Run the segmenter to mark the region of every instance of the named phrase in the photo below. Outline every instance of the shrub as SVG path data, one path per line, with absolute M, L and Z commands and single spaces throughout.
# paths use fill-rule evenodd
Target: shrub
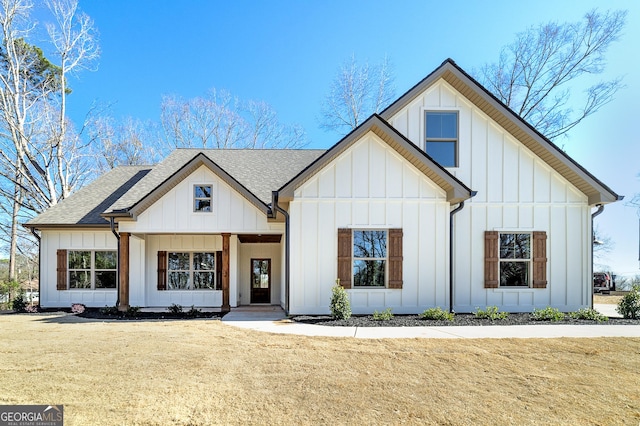
M 548 307 L 542 309 L 534 309 L 531 315 L 531 319 L 535 321 L 559 321 L 564 320 L 565 314 L 561 312 L 556 308 Z
M 27 301 L 25 299 L 24 293 L 23 291 L 19 291 L 17 295 L 15 297 L 12 302 L 12 309 L 16 312 L 25 312 L 25 309 L 27 305 Z
M 124 316 L 127 317 L 136 317 L 140 311 L 140 307 L 136 306 L 129 306 L 127 310 L 127 311 L 124 312 Z
M 192 305 L 189 311 L 187 311 L 186 315 L 191 318 L 195 318 L 199 316 L 202 312 L 201 310 L 194 307 L 194 305 Z
M 509 316 L 509 312 L 499 312 L 498 306 L 489 306 L 484 310 L 477 308 L 474 314 L 476 318 L 481 319 L 488 319 L 492 321 L 497 320 L 504 320 Z
M 377 321 L 385 321 L 390 320 L 394 317 L 393 316 L 391 308 L 388 308 L 382 312 L 374 311 L 373 315 L 373 319 Z
M 183 313 L 183 308 L 181 305 L 177 304 L 174 303 L 167 308 L 168 312 L 172 314 L 178 315 L 182 313 Z
M 439 307 L 431 308 L 427 309 L 419 315 L 419 317 L 426 320 L 449 321 L 454 321 L 454 314 L 445 311 Z
M 608 317 L 603 315 L 596 310 L 592 308 L 584 308 L 577 311 L 569 313 L 569 316 L 574 319 L 583 320 L 590 320 L 600 322 L 608 321 Z
M 25 312 L 30 313 L 35 313 L 39 312 L 39 305 L 27 305 L 25 308 Z
M 331 316 L 335 319 L 347 319 L 351 317 L 352 313 L 350 305 L 348 293 L 346 291 L 340 284 L 340 280 L 338 279 L 335 284 L 332 288 L 332 294 L 330 304 Z
M 100 308 L 100 313 L 104 315 L 110 315 L 114 316 L 119 314 L 119 312 L 117 306 L 106 306 L 102 308 Z
M 634 284 L 631 289 L 627 294 L 623 296 L 616 309 L 619 314 L 628 319 L 635 319 L 640 318 L 640 284 Z
M 86 308 L 85 305 L 79 303 L 75 303 L 71 305 L 71 312 L 74 314 L 80 314 L 84 313 Z

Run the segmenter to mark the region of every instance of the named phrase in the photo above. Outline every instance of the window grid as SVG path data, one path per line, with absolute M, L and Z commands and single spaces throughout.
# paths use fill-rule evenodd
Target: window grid
M 168 252 L 167 285 L 167 290 L 220 290 L 216 277 L 215 252 Z
M 500 287 L 530 287 L 531 283 L 531 266 L 532 262 L 531 249 L 531 233 L 500 233 L 499 235 L 499 261 Z
M 212 185 L 194 185 L 194 212 L 212 212 Z
M 109 250 L 69 250 L 67 262 L 68 286 L 69 290 L 106 289 L 116 289 L 117 262 L 117 252 Z
M 425 152 L 439 164 L 444 167 L 458 167 L 458 136 L 459 132 L 458 127 L 458 111 L 425 111 Z
M 388 242 L 388 234 L 386 230 L 352 230 L 352 271 L 353 287 L 386 288 L 388 280 L 387 276 L 388 252 L 387 248 Z

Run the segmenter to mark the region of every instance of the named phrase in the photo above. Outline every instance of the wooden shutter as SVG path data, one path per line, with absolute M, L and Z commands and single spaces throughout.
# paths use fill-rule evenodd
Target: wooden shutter
M 157 276 L 158 274 L 157 281 L 157 290 L 162 291 L 166 290 L 167 272 L 167 251 L 158 251 L 158 261 Z
M 546 232 L 542 231 L 533 232 L 532 256 L 533 258 L 533 288 L 547 288 L 546 268 L 547 264 L 546 247 L 546 243 L 547 237 Z
M 215 289 L 217 290 L 221 290 L 222 288 L 222 251 L 216 251 L 216 258 L 215 262 L 216 274 L 216 282 Z
M 484 288 L 499 288 L 499 233 L 496 231 L 485 231 L 485 249 Z
M 402 229 L 388 229 L 388 253 L 389 279 L 388 288 L 397 289 L 402 289 L 403 283 L 403 233 Z
M 56 290 L 67 290 L 67 250 L 59 249 L 57 252 L 57 281 Z
M 342 229 L 338 229 L 338 278 L 342 287 L 346 289 L 351 289 L 352 267 L 352 230 L 350 229 L 340 228 Z

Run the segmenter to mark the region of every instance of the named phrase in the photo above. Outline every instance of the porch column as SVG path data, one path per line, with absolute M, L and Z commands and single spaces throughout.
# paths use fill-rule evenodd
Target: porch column
M 129 241 L 130 233 L 122 232 L 124 233 L 120 233 L 119 246 L 119 257 L 118 261 L 119 279 L 119 283 L 118 294 L 119 298 L 118 311 L 127 311 L 129 307 Z
M 222 233 L 222 287 L 223 297 L 221 311 L 224 312 L 229 312 L 230 310 L 230 265 L 230 233 Z

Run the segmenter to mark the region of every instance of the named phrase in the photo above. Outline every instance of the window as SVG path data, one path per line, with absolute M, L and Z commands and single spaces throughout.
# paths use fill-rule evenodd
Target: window
M 166 290 L 211 290 L 220 289 L 216 282 L 215 253 L 168 252 L 168 277 L 166 285 Z
M 386 287 L 387 242 L 387 231 L 375 230 L 353 230 L 353 283 L 354 287 Z
M 338 232 L 338 246 L 337 273 L 341 286 L 348 289 L 355 287 L 403 289 L 403 231 L 399 228 L 393 228 L 386 230 L 354 230 L 342 227 Z
M 212 206 L 212 185 L 194 185 L 194 212 L 211 212 Z
M 117 251 L 85 251 L 69 250 L 67 255 L 68 261 L 68 277 L 69 289 L 116 289 L 117 262 Z
M 538 289 L 547 288 L 547 259 L 546 255 L 547 235 L 545 231 L 521 232 L 511 232 L 485 231 L 485 267 L 484 288 L 531 288 Z
M 458 126 L 458 112 L 437 112 L 429 111 L 425 113 L 425 150 L 427 154 L 443 167 L 457 167 Z
M 499 237 L 500 249 L 500 287 L 530 287 L 531 256 L 531 234 L 525 233 L 500 233 Z

